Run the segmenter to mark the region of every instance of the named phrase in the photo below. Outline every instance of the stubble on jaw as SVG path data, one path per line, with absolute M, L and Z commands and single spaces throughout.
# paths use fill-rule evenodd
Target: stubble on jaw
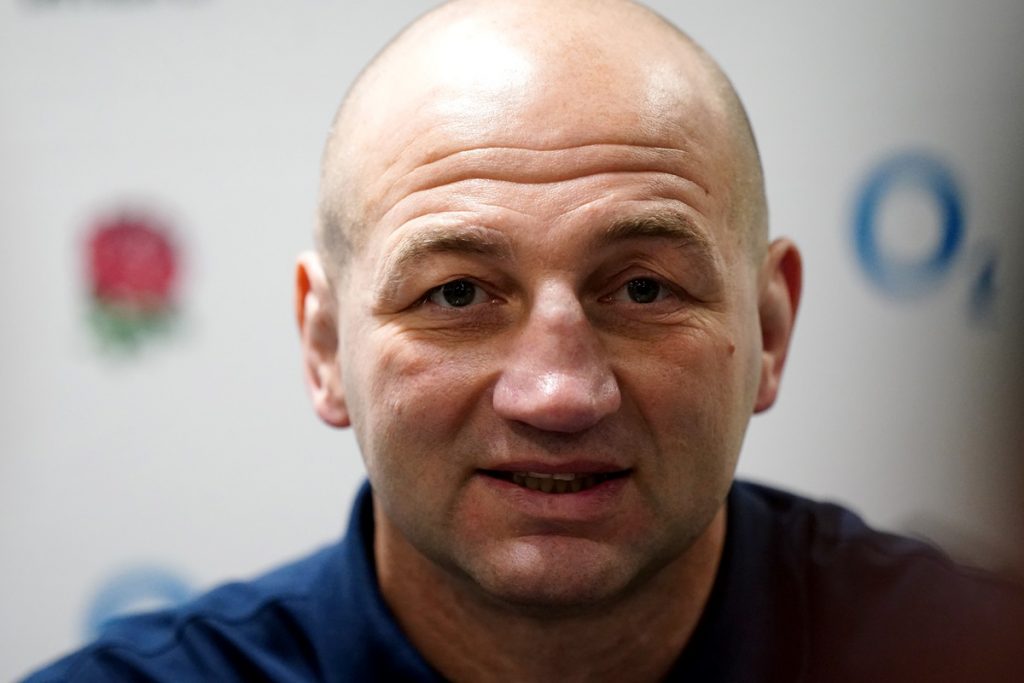
M 382 594 L 417 651 L 430 654 L 431 664 L 449 680 L 496 681 L 508 680 L 597 681 L 656 681 L 664 678 L 693 634 L 712 591 L 722 552 L 727 513 L 723 506 L 691 547 L 691 551 L 644 577 L 647 590 L 629 590 L 611 600 L 569 605 L 546 606 L 504 600 L 480 591 L 479 585 L 470 577 L 452 572 L 418 552 L 392 524 L 376 500 L 374 506 L 376 528 L 374 548 Z

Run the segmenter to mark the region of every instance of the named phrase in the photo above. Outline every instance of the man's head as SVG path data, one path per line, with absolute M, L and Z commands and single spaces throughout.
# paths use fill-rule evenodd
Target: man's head
M 749 417 L 774 402 L 799 293 L 799 256 L 787 241 L 766 246 L 766 215 L 759 160 L 743 110 L 724 76 L 705 53 L 655 14 L 621 0 L 484 0 L 448 3 L 408 28 L 361 75 L 336 118 L 323 161 L 319 254 L 300 259 L 298 298 L 308 380 L 319 415 L 334 426 L 354 425 L 375 495 L 379 537 L 493 600 L 536 607 L 579 608 L 617 599 L 721 529 L 722 508 Z

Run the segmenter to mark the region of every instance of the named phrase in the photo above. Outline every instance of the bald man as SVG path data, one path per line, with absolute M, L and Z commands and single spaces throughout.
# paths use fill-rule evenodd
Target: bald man
M 769 241 L 761 166 L 747 118 L 727 79 L 707 54 L 667 22 L 638 5 L 619 0 L 452 1 L 416 22 L 383 51 L 356 81 L 337 116 L 324 154 L 317 249 L 299 258 L 296 301 L 305 373 L 315 409 L 328 425 L 354 428 L 369 476 L 342 543 L 251 583 L 229 585 L 178 609 L 116 623 L 99 642 L 41 674 L 65 680 L 618 681 L 983 680 L 997 671 L 1011 626 L 998 615 L 1009 591 L 992 579 L 968 579 L 941 554 L 921 544 L 873 532 L 848 511 L 732 480 L 748 420 L 776 399 L 801 290 L 801 256 L 788 240 Z

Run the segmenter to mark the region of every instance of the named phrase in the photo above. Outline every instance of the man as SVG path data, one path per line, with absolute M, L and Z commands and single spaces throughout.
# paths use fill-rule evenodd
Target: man
M 970 580 L 928 547 L 866 530 L 850 512 L 732 481 L 749 416 L 773 405 L 801 295 L 801 256 L 787 239 L 770 242 L 758 151 L 740 102 L 722 72 L 700 48 L 656 15 L 626 0 L 468 0 L 444 5 L 406 29 L 360 76 L 338 114 L 324 154 L 317 252 L 299 257 L 296 300 L 306 376 L 317 412 L 330 426 L 355 428 L 369 477 L 344 543 L 249 584 L 229 585 L 176 610 L 121 621 L 98 643 L 42 673 L 38 679 L 594 681 L 716 680 L 973 680 L 1000 672 L 1016 621 L 997 621 L 1010 591 L 991 580 Z

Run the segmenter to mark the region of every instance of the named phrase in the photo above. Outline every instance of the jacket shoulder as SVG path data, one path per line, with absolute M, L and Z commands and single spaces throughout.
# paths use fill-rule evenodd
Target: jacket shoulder
M 328 548 L 249 582 L 227 583 L 175 608 L 121 618 L 110 622 L 96 641 L 30 675 L 25 683 L 143 680 L 150 681 L 212 680 L 310 680 L 316 666 L 306 624 L 316 578 L 335 550 Z

